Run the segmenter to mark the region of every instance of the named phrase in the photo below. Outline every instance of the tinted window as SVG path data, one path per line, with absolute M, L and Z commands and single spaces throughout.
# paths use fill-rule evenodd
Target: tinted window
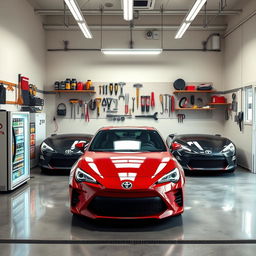
M 91 144 L 89 151 L 118 152 L 159 152 L 166 151 L 165 145 L 161 137 L 156 131 L 152 130 L 118 129 L 114 130 L 102 130 L 98 132 Z

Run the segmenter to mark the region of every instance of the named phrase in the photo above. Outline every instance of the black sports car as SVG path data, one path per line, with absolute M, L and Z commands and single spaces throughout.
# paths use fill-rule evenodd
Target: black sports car
M 216 171 L 233 172 L 236 168 L 237 164 L 236 155 L 236 148 L 234 144 L 230 140 L 219 135 L 192 134 L 176 135 L 172 134 L 167 137 L 167 143 L 172 153 L 181 165 L 185 171 L 196 171 L 194 170 L 203 171 Z
M 63 134 L 61 135 L 53 135 L 44 140 L 40 147 L 40 155 L 39 166 L 43 169 L 70 169 L 83 153 L 83 152 L 76 148 L 75 145 L 80 142 L 85 142 L 87 145 L 94 136 L 89 134 Z

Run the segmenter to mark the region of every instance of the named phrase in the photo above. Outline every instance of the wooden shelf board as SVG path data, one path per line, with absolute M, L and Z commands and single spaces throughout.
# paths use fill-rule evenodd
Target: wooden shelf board
M 196 110 L 194 111 L 203 110 L 214 110 L 217 108 L 177 108 L 174 110 Z
M 52 92 L 61 93 L 96 93 L 96 91 L 92 90 L 55 90 Z
M 210 103 L 207 105 L 214 105 L 212 106 L 217 105 L 231 105 L 231 103 Z
M 2 80 L 0 80 L 0 84 L 2 84 L 15 87 L 17 86 L 17 84 L 9 82 Z
M 172 93 L 214 93 L 217 91 L 213 90 L 177 90 Z
M 13 101 L 6 101 L 6 104 L 17 104 L 17 102 Z

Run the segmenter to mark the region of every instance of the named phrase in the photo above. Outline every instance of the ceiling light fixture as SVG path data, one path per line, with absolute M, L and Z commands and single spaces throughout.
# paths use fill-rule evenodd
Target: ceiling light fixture
M 69 9 L 73 16 L 76 21 L 77 21 L 78 25 L 82 31 L 85 37 L 90 39 L 93 38 L 92 34 L 84 18 L 81 10 L 76 0 L 64 0 Z
M 184 22 L 180 27 L 177 33 L 176 34 L 175 39 L 179 39 L 182 38 L 182 37 L 190 25 L 192 23 L 188 23 Z
M 192 22 L 195 18 L 199 12 L 202 8 L 204 4 L 205 4 L 207 0 L 197 0 L 189 12 L 186 18 L 187 23 L 188 22 Z
M 184 34 L 191 24 L 192 22 L 198 14 L 207 0 L 196 0 L 196 1 L 193 6 L 188 13 L 185 19 L 181 25 L 178 31 L 175 36 L 175 39 L 179 39 L 183 37 Z
M 157 55 L 162 53 L 162 49 L 101 49 L 101 52 L 106 55 Z
M 134 0 L 124 0 L 122 1 L 123 3 L 123 14 L 124 20 L 131 21 L 129 20 L 133 20 L 133 8 Z

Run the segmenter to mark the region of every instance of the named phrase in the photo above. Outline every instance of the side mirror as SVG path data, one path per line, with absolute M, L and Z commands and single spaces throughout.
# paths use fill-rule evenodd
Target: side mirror
M 175 134 L 169 134 L 168 137 L 172 139 L 175 137 Z
M 173 144 L 172 142 L 171 148 L 173 151 L 177 150 L 181 148 L 181 144 L 180 144 L 176 142 L 174 142 Z
M 76 144 L 75 147 L 81 151 L 84 152 L 87 147 L 88 144 L 87 144 L 83 142 L 80 142 Z

